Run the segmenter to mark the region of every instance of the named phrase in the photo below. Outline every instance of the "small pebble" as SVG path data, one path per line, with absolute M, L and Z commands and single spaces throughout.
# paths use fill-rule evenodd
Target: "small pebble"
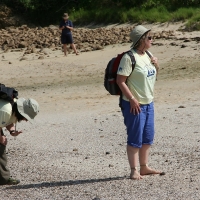
M 187 107 L 180 105 L 182 106 L 177 107 L 180 108 L 185 108 Z
M 161 172 L 160 175 L 160 176 L 165 175 L 167 174 L 165 172 Z
M 98 197 L 93 198 L 95 199 L 91 199 L 94 200 L 102 200 Z
M 73 151 L 78 151 L 78 149 L 74 148 Z

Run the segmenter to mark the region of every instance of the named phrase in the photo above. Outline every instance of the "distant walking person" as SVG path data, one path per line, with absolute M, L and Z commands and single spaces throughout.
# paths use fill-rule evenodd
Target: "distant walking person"
M 0 98 L 0 185 L 15 185 L 19 183 L 20 181 L 16 179 L 11 178 L 10 176 L 10 172 L 7 168 L 7 158 L 6 151 L 7 139 L 3 132 L 3 127 L 4 127 L 9 131 L 12 136 L 17 136 L 22 133 L 22 131 L 18 131 L 17 132 L 15 123 L 22 121 L 28 121 L 32 122 L 36 115 L 38 114 L 39 110 L 39 106 L 37 102 L 33 99 L 29 99 L 19 98 L 12 106 L 10 102 L 9 102 Z
M 73 23 L 67 18 L 69 18 L 68 13 L 64 13 L 63 18 L 63 19 L 60 24 L 59 29 L 62 30 L 61 38 L 61 42 L 63 45 L 64 55 L 67 56 L 67 45 L 70 44 L 70 45 L 74 51 L 76 55 L 80 55 L 79 54 L 77 51 L 73 41 L 72 33 L 73 27 Z
M 127 150 L 128 158 L 131 170 L 130 177 L 132 179 L 141 179 L 143 175 L 156 174 L 165 175 L 162 172 L 152 169 L 148 166 L 148 159 L 149 155 L 150 147 L 153 143 L 154 137 L 154 111 L 153 94 L 157 71 L 158 69 L 158 60 L 151 53 L 147 51 L 152 45 L 152 37 L 149 29 L 148 29 L 140 25 L 134 28 L 130 35 L 131 39 L 133 43 L 131 47 L 131 51 L 134 57 L 136 62 L 132 72 L 132 62 L 130 56 L 126 53 L 122 58 L 118 69 L 117 76 L 117 82 L 123 94 L 121 102 L 121 107 L 124 118 L 124 122 L 126 126 L 127 130 Z M 138 163 L 138 159 L 140 164 L 140 173 L 137 169 Z

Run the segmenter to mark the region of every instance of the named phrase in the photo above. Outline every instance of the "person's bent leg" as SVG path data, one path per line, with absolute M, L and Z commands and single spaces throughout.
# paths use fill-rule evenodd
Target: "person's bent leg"
M 127 154 L 129 163 L 131 170 L 130 178 L 136 180 L 138 180 L 142 178 L 142 177 L 138 171 L 137 169 L 138 163 L 138 156 L 139 148 L 137 148 L 127 145 Z
M 74 43 L 72 43 L 71 46 L 74 51 L 75 54 L 78 55 L 78 52 L 77 51 Z
M 0 185 L 5 184 L 7 183 L 10 177 L 10 172 L 7 168 L 6 165 L 7 167 L 7 159 L 6 150 L 6 146 L 5 146 L 1 144 L 0 145 Z

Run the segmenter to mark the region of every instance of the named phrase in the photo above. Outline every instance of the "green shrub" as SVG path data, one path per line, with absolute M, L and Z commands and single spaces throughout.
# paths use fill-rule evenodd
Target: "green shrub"
M 148 10 L 142 11 L 145 12 L 146 20 L 146 21 L 151 22 L 162 22 L 169 21 L 170 19 L 170 15 L 166 8 L 165 9 L 162 5 L 161 7 L 155 8 L 153 8 Z
M 194 15 L 191 19 L 189 19 L 186 25 L 186 27 L 187 29 L 192 31 L 193 30 L 200 30 L 200 9 L 197 9 L 196 13 Z
M 140 0 L 67 0 L 41 0 L 1 0 L 1 3 L 8 5 L 14 9 L 16 13 L 19 13 L 23 15 L 31 22 L 35 24 L 45 26 L 54 23 L 58 23 L 61 17 L 64 12 L 68 12 L 72 21 L 83 24 L 87 24 L 92 22 L 109 24 L 107 23 L 125 23 L 129 22 L 136 23 L 140 23 L 145 21 L 150 23 L 153 22 L 180 21 L 184 21 L 188 20 L 187 27 L 194 27 L 199 30 L 199 17 L 200 9 L 198 9 L 199 4 L 199 0 Z
M 194 15 L 195 11 L 195 9 L 193 8 L 179 8 L 178 10 L 174 12 L 172 16 L 174 21 L 178 21 L 185 20 L 190 18 Z

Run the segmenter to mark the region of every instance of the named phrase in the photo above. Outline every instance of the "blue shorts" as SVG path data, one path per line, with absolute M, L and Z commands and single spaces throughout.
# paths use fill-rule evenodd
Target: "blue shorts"
M 61 43 L 64 44 L 72 44 L 73 42 L 73 38 L 71 33 L 67 33 L 69 34 L 62 34 L 61 37 Z
M 122 111 L 124 118 L 124 123 L 127 128 L 127 144 L 134 147 L 139 148 L 141 148 L 143 144 L 147 144 L 151 145 L 153 143 L 155 131 L 154 128 L 154 104 L 153 102 L 149 104 L 145 105 L 140 105 L 141 111 L 139 114 L 135 115 L 132 113 L 130 113 L 130 102 L 126 101 L 122 99 Z

